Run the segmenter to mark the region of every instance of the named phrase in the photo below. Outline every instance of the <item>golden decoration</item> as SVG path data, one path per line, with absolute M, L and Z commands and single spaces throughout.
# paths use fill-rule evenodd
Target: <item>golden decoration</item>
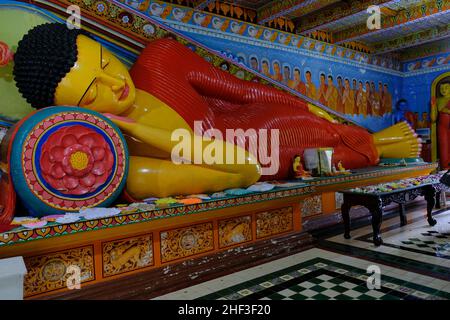
M 25 277 L 24 284 L 24 292 L 26 297 L 68 287 L 67 286 L 68 275 L 66 271 L 71 266 L 76 266 L 80 268 L 81 273 L 80 284 L 95 280 L 94 261 L 94 251 L 93 246 L 85 246 L 87 247 L 76 248 L 48 254 L 25 258 L 25 262 L 28 273 Z
M 243 216 L 240 217 L 229 219 L 219 221 L 219 247 L 221 248 L 253 240 L 252 239 L 252 233 L 251 216 Z
M 153 250 L 153 243 L 152 234 L 147 234 L 147 235 L 125 239 L 106 242 L 102 244 L 103 264 L 103 276 L 106 277 L 124 273 L 154 265 Z
M 210 222 L 208 223 L 176 229 L 165 231 L 160 233 L 161 241 L 161 262 L 167 262 L 183 258 L 197 254 L 213 250 L 214 248 L 213 224 Z
M 263 212 L 256 214 L 256 236 L 258 239 L 273 235 L 282 233 L 293 230 L 293 208 L 291 207 L 284 208 Z

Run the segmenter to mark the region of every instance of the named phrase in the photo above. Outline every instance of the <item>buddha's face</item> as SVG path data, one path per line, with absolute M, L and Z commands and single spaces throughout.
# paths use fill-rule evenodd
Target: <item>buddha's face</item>
M 440 86 L 440 92 L 444 98 L 445 97 L 450 98 L 450 83 L 445 83 Z
M 58 105 L 75 105 L 99 112 L 104 113 L 120 114 L 133 105 L 135 98 L 135 88 L 127 69 L 113 54 L 101 46 L 101 44 L 81 34 L 77 39 L 78 56 L 75 64 L 57 86 L 55 94 L 55 103 Z

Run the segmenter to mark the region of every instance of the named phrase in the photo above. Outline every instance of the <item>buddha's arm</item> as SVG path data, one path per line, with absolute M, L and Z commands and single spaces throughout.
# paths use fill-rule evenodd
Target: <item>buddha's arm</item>
M 162 129 L 150 127 L 139 123 L 126 120 L 119 117 L 114 117 L 110 119 L 119 126 L 124 131 L 135 138 L 149 145 L 172 155 L 172 160 L 190 162 L 200 166 L 226 173 L 239 174 L 244 179 L 253 182 L 258 181 L 260 174 L 260 167 L 256 158 L 244 149 L 236 145 L 220 140 L 206 141 L 201 137 L 192 134 L 192 132 L 182 129 L 177 133 Z M 185 150 L 187 154 L 183 154 Z
M 188 82 L 200 93 L 205 96 L 217 98 L 235 103 L 245 104 L 256 103 L 279 103 L 293 105 L 306 110 L 306 102 L 285 92 L 269 86 L 249 81 L 239 79 L 234 76 L 215 67 L 202 60 L 202 64 L 207 64 L 201 71 L 195 70 L 188 73 Z

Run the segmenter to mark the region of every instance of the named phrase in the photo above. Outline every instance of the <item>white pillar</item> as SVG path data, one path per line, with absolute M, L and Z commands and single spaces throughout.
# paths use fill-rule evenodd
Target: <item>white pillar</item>
M 12 257 L 14 258 L 0 259 L 0 300 L 23 300 L 23 287 L 24 277 L 27 272 L 24 261 L 22 257 Z

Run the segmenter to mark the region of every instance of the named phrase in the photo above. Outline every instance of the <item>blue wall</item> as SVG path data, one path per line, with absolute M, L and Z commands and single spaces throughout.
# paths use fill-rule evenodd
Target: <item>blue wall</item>
M 431 102 L 431 86 L 434 80 L 440 75 L 449 71 L 450 71 L 450 66 L 445 70 L 441 70 L 429 73 L 409 76 L 407 75 L 404 77 L 403 82 L 402 94 L 408 102 L 410 107 L 413 112 L 419 112 L 420 115 L 423 112 L 430 112 Z

